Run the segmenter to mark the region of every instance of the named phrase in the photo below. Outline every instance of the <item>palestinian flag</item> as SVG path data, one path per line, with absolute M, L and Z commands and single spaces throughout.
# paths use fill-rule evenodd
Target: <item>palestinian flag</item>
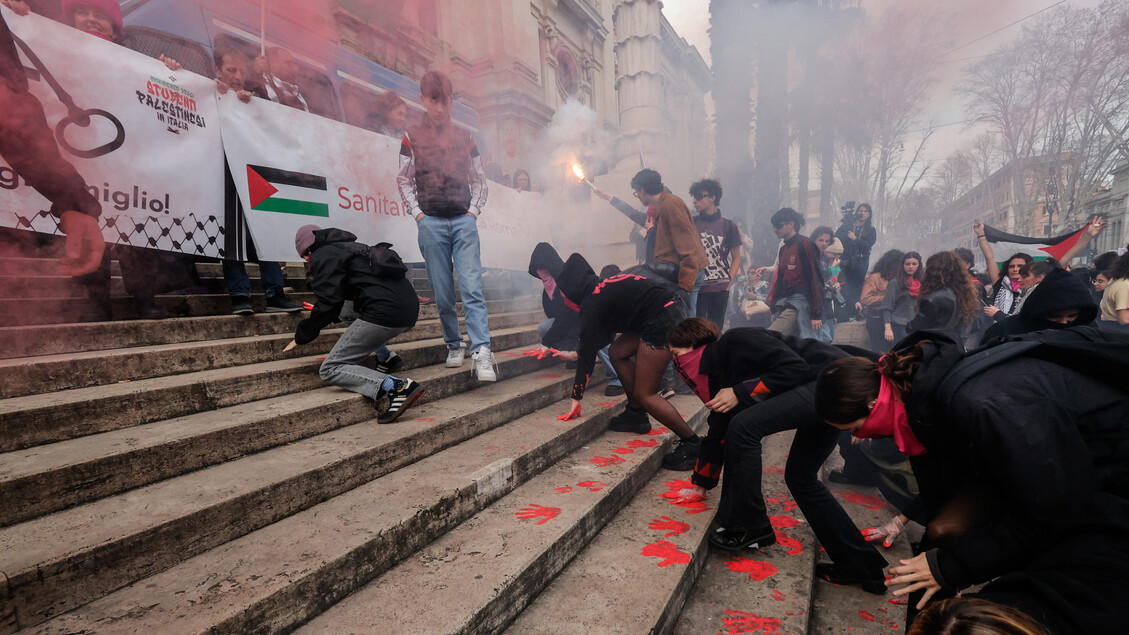
M 1077 231 L 1055 237 L 1036 238 L 1032 237 L 1024 237 L 1006 233 L 988 225 L 984 225 L 985 235 L 990 243 L 998 265 L 1002 267 L 1008 258 L 1018 252 L 1028 253 L 1035 260 L 1043 260 L 1050 256 L 1061 262 L 1065 253 L 1078 242 L 1088 228 L 1088 224 Z
M 247 165 L 247 175 L 250 207 L 254 210 L 290 214 L 321 217 L 329 217 L 329 207 L 327 201 L 327 181 L 325 177 L 309 174 L 261 166 Z

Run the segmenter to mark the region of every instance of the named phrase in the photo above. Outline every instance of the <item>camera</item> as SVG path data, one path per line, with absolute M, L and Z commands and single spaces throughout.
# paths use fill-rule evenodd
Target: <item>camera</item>
M 840 207 L 841 217 L 841 223 L 846 224 L 851 224 L 853 225 L 856 219 L 856 205 L 855 201 L 848 201 Z

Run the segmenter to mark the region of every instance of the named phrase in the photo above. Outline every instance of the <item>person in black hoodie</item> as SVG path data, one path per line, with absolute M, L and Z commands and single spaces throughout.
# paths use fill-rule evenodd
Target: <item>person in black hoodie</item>
M 573 351 L 577 349 L 579 334 L 579 308 L 558 291 L 556 280 L 564 264 L 556 250 L 549 243 L 541 242 L 536 245 L 531 255 L 528 273 L 542 282 L 544 290 L 542 296 L 542 306 L 547 319 L 538 328 L 541 338 L 542 351 L 553 348 L 563 351 Z
M 369 247 L 357 242 L 355 234 L 339 229 L 305 225 L 297 231 L 295 241 L 296 251 L 309 262 L 312 278 L 311 286 L 317 301 L 309 317 L 298 323 L 294 339 L 283 351 L 288 352 L 317 338 L 323 328 L 337 321 L 346 300 L 351 300 L 359 316 L 341 336 L 320 367 L 320 377 L 329 383 L 366 396 L 377 402 L 386 393 L 390 400 L 389 409 L 378 417 L 378 423 L 389 423 L 395 420 L 423 394 L 423 387 L 415 380 L 398 378 L 359 364 L 391 338 L 414 327 L 418 317 L 419 303 L 413 287 L 406 277 L 406 267 L 386 242 L 371 249 L 383 255 L 380 262 L 373 261 Z
M 1058 329 L 1092 324 L 1099 314 L 1099 307 L 1093 300 L 1089 288 L 1073 274 L 1063 269 L 1055 269 L 1045 275 L 1042 282 L 1034 289 L 1024 303 L 1019 313 L 993 325 L 985 333 L 982 343 L 1001 337 L 1049 329 Z
M 680 291 L 671 282 L 652 280 L 636 274 L 624 273 L 600 280 L 585 259 L 575 252 L 565 263 L 557 280 L 559 290 L 580 308 L 580 342 L 570 411 L 559 418 L 565 420 L 580 416 L 582 399 L 599 350 L 611 344 L 609 352 L 612 364 L 627 394 L 626 410 L 612 419 L 608 428 L 614 431 L 645 433 L 651 430 L 648 414 L 679 436 L 674 451 L 663 459 L 663 467 L 672 470 L 691 470 L 697 458 L 700 440 L 674 407 L 657 393 L 662 375 L 672 358 L 666 344 L 668 331 L 689 315 Z
M 889 563 L 865 538 L 818 476 L 819 469 L 835 447 L 842 433 L 821 423 L 812 406 L 813 383 L 819 371 L 830 362 L 848 355 L 841 349 L 815 340 L 797 338 L 760 328 L 735 328 L 719 336 L 716 326 L 701 318 L 691 318 L 678 324 L 667 337 L 679 371 L 711 411 L 708 435 L 704 438 L 691 481 L 698 491 L 686 496 L 701 497 L 717 484 L 724 463 L 729 473 L 724 480 L 716 520 L 718 528 L 708 536 L 712 546 L 727 550 L 768 547 L 776 542 L 761 489 L 763 437 L 779 432 L 796 429 L 785 469 L 785 480 L 798 505 L 834 564 L 817 566 L 816 576 L 841 584 L 857 584 L 870 593 L 885 594 L 883 570 Z
M 834 361 L 823 370 L 816 384 L 816 411 L 825 421 L 858 437 L 892 436 L 910 458 L 930 520 L 918 555 L 892 568 L 888 585 L 901 587 L 894 595 L 923 594 L 909 609 L 921 609 L 928 600 L 977 584 L 988 583 L 974 595 L 1020 609 L 1059 635 L 1124 632 L 1124 599 L 1129 596 L 1129 448 L 1129 395 L 1122 380 L 1129 367 L 1129 337 L 1086 326 L 1014 337 L 965 355 L 959 343 L 941 331 L 912 334 L 878 362 L 855 357 Z

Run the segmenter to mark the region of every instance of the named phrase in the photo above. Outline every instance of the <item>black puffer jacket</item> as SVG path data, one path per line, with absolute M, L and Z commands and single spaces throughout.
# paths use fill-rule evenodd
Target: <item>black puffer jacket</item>
M 405 277 L 394 279 L 377 276 L 370 266 L 366 245 L 356 242 L 356 236 L 350 232 L 334 228 L 316 230 L 309 263 L 312 275 L 312 290 L 318 300 L 310 316 L 298 323 L 294 340 L 300 345 L 315 340 L 321 329 L 338 320 L 344 301 L 351 300 L 361 320 L 378 325 L 397 328 L 414 326 L 418 318 L 419 307 L 418 298 L 409 280 Z
M 1018 315 L 1012 316 L 989 327 L 983 338 L 983 342 L 999 337 L 1049 329 L 1059 329 L 1071 326 L 1084 326 L 1092 324 L 1099 314 L 1099 307 L 1093 300 L 1089 287 L 1073 274 L 1062 269 L 1055 269 L 1047 274 L 1026 300 Z M 1049 321 L 1047 317 L 1050 313 L 1068 309 L 1079 309 L 1079 318 L 1068 325 Z
M 976 519 L 966 533 L 927 552 L 930 568 L 941 586 L 957 590 L 1010 573 L 1060 579 L 1056 586 L 1041 587 L 1045 606 L 1065 607 L 1054 622 L 1072 624 L 1067 633 L 1120 632 L 1123 626 L 1124 572 L 1129 566 L 1129 398 L 1123 381 L 1129 356 L 1129 338 L 1085 327 L 1029 335 L 962 355 L 958 344 L 942 333 L 918 333 L 900 342 L 898 348 L 925 340 L 923 361 L 913 376 L 912 390 L 905 397 L 910 426 L 929 452 L 912 460 L 922 495 L 932 515 L 957 492 L 975 492 L 988 503 L 987 517 Z M 1055 560 L 1058 573 L 1044 571 L 1044 564 Z

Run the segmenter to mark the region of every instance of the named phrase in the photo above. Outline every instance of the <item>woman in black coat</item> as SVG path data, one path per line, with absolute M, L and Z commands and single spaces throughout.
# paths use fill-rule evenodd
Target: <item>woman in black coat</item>
M 979 306 L 976 292 L 971 283 L 967 269 L 959 257 L 953 251 L 943 251 L 931 255 L 927 261 L 915 307 L 916 315 L 907 325 L 907 331 L 912 332 L 922 330 L 939 330 L 947 332 L 962 340 L 967 336 L 977 315 Z
M 719 337 L 717 327 L 706 319 L 690 318 L 673 327 L 667 338 L 681 376 L 710 409 L 709 426 L 691 479 L 699 497 L 717 484 L 724 463 L 728 472 L 722 488 L 716 519 L 718 530 L 709 534 L 711 545 L 728 551 L 751 547 L 764 548 L 776 542 L 761 489 L 763 437 L 786 430 L 796 430 L 785 468 L 785 480 L 796 502 L 834 564 L 817 565 L 816 575 L 839 584 L 858 584 L 871 593 L 885 593 L 883 570 L 887 563 L 881 554 L 863 538 L 857 527 L 819 478 L 818 472 L 842 434 L 823 424 L 814 411 L 812 397 L 815 376 L 827 363 L 848 355 L 839 348 L 810 339 L 798 339 L 760 328 L 734 328 Z
M 816 410 L 825 421 L 858 437 L 891 436 L 910 457 L 930 519 L 922 545 L 923 553 L 891 569 L 890 586 L 903 586 L 894 595 L 923 592 L 918 608 L 940 591 L 951 593 L 975 584 L 989 583 L 976 595 L 1017 608 L 1039 620 L 1057 634 L 1124 632 L 1124 599 L 1129 596 L 1129 417 L 1129 396 L 1123 380 L 1129 356 L 1129 338 L 1084 327 L 1039 333 L 964 355 L 960 344 L 939 331 L 913 334 L 878 363 L 862 358 L 839 359 L 825 367 L 816 384 Z
M 876 240 L 876 231 L 872 224 L 872 210 L 869 203 L 862 203 L 856 208 L 853 224 L 845 223 L 838 228 L 836 235 L 843 245 L 844 250 L 841 261 L 841 268 L 844 285 L 843 290 L 847 307 L 852 311 L 860 298 L 863 282 L 867 274 L 871 252 Z

